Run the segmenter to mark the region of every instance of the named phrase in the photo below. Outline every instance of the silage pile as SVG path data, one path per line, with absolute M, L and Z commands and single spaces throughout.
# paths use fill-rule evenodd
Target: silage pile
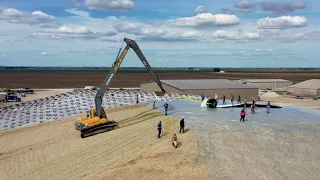
M 261 99 L 270 98 L 277 98 L 282 97 L 282 96 L 274 92 L 269 91 L 265 93 L 260 96 Z

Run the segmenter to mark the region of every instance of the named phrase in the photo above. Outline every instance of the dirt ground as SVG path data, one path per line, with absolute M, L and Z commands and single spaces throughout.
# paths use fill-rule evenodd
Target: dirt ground
M 199 141 L 202 147 L 204 154 L 204 158 L 207 163 L 211 179 L 232 179 L 255 180 L 273 180 L 278 179 L 289 180 L 312 180 L 319 179 L 320 175 L 320 161 L 319 157 L 320 143 L 320 126 L 317 124 L 274 124 L 256 125 L 245 123 L 238 125 L 214 125 L 202 128 L 201 131 Z
M 308 108 L 316 110 L 320 110 L 320 100 L 314 100 L 310 98 L 308 99 L 295 99 L 295 97 L 283 96 L 282 97 L 272 98 L 261 98 L 262 101 L 270 101 L 271 103 L 273 102 L 283 106 L 293 106 L 303 108 Z
M 8 106 L 15 104 L 19 104 L 28 101 L 30 101 L 42 98 L 53 96 L 64 93 L 71 92 L 74 90 L 72 89 L 35 89 L 34 92 L 34 94 L 26 94 L 26 97 L 21 97 L 21 95 L 22 94 L 17 93 L 17 96 L 22 98 L 21 99 L 23 100 L 20 102 L 0 102 L 0 108 Z
M 134 106 L 115 109 L 109 109 L 109 118 L 119 122 L 119 129 L 82 139 L 80 137 L 80 133 L 73 128 L 73 118 L 64 119 L 45 124 L 8 131 L 0 132 L 0 179 L 20 180 L 25 179 L 60 179 L 131 179 L 209 179 L 209 174 L 201 155 L 195 135 L 189 130 L 184 134 L 178 134 L 179 147 L 176 150 L 171 143 L 171 138 L 172 134 L 178 131 L 178 127 L 179 121 L 172 117 L 165 116 L 157 110 L 152 110 L 150 106 Z M 163 123 L 164 133 L 160 139 L 157 138 L 157 124 L 160 119 Z
M 47 72 L 0 72 L 0 88 L 17 88 L 21 87 L 40 88 L 84 88 L 84 86 L 89 85 L 100 86 L 103 81 L 106 77 L 108 72 L 82 72 L 51 71 Z M 317 74 L 313 73 L 159 73 L 158 75 L 160 79 L 164 80 L 169 79 L 257 79 L 265 78 L 278 79 L 286 79 L 294 82 L 298 82 L 310 79 L 320 79 L 320 73 Z M 153 81 L 152 77 L 147 73 L 120 73 L 119 72 L 112 83 L 112 87 L 140 87 L 140 84 Z

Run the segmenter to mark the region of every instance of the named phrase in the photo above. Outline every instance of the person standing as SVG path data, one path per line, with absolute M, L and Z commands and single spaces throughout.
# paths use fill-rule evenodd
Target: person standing
M 136 104 L 140 103 L 139 102 L 139 99 L 137 94 L 136 96 Z
M 202 94 L 201 99 L 203 102 L 205 98 L 203 94 Z
M 254 113 L 255 113 L 255 105 L 251 105 L 251 112 Z
M 184 119 L 183 117 L 180 121 L 180 131 L 178 132 L 182 133 L 180 132 L 184 133 L 184 129 L 185 125 Z
M 177 148 L 177 135 L 175 133 L 172 138 L 172 143 L 175 148 Z
M 161 136 L 162 128 L 162 124 L 161 120 L 158 124 L 158 128 L 157 126 L 158 132 L 158 138 L 162 137 Z
M 270 108 L 271 104 L 269 100 L 266 106 L 267 110 L 267 113 L 270 113 Z
M 157 108 L 156 107 L 155 103 L 156 105 L 156 101 L 154 101 L 153 104 L 153 109 Z
M 246 108 L 247 102 L 247 98 L 246 96 L 243 100 L 244 104 L 245 109 Z
M 233 94 L 231 94 L 231 101 L 233 107 L 234 98 Z
M 216 93 L 215 94 L 214 100 L 215 99 L 217 101 L 218 101 L 218 97 Z
M 168 104 L 166 103 L 164 104 L 165 112 L 165 116 L 167 116 L 168 106 Z
M 244 122 L 245 121 L 245 117 L 247 114 L 245 110 L 246 109 L 242 109 L 240 113 L 241 118 L 240 119 L 240 123 L 241 121 Z
M 223 93 L 223 104 L 226 104 L 226 97 Z
M 254 114 L 255 110 L 255 106 L 256 108 L 255 103 L 255 99 L 256 98 L 252 97 L 252 103 L 251 110 Z
M 239 94 L 238 99 L 238 103 L 241 103 L 241 98 Z

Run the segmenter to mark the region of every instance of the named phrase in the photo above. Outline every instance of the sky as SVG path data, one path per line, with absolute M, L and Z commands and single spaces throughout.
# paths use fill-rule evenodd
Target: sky
M 124 38 L 135 39 L 152 67 L 320 67 L 320 0 L 314 0 L 299 1 L 293 0 L 163 0 L 157 1 L 149 0 L 32 0 L 0 0 L 0 66 L 111 66 L 115 60 Z M 131 48 L 121 66 L 128 67 L 143 67 L 142 63 Z

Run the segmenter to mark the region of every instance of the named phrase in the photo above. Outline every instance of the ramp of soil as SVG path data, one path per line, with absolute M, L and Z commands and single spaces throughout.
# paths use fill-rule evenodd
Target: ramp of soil
M 42 179 L 40 180 L 49 179 L 124 179 L 209 179 L 207 168 L 204 164 L 195 136 L 189 131 L 182 135 L 178 134 L 179 148 L 176 149 L 171 146 L 170 138 L 173 133 L 178 131 L 178 120 L 171 117 L 164 116 L 157 110 L 153 110 L 148 106 L 134 106 L 119 109 L 109 110 L 109 118 L 118 121 L 120 128 L 112 131 L 87 138 L 81 139 L 78 131 L 74 130 L 73 123 L 73 118 L 61 120 L 46 124 L 9 131 L 0 132 L 0 146 L 2 147 L 0 153 L 0 179 Z M 163 120 L 164 130 L 164 134 L 161 139 L 157 139 L 157 131 L 156 126 L 159 120 Z

